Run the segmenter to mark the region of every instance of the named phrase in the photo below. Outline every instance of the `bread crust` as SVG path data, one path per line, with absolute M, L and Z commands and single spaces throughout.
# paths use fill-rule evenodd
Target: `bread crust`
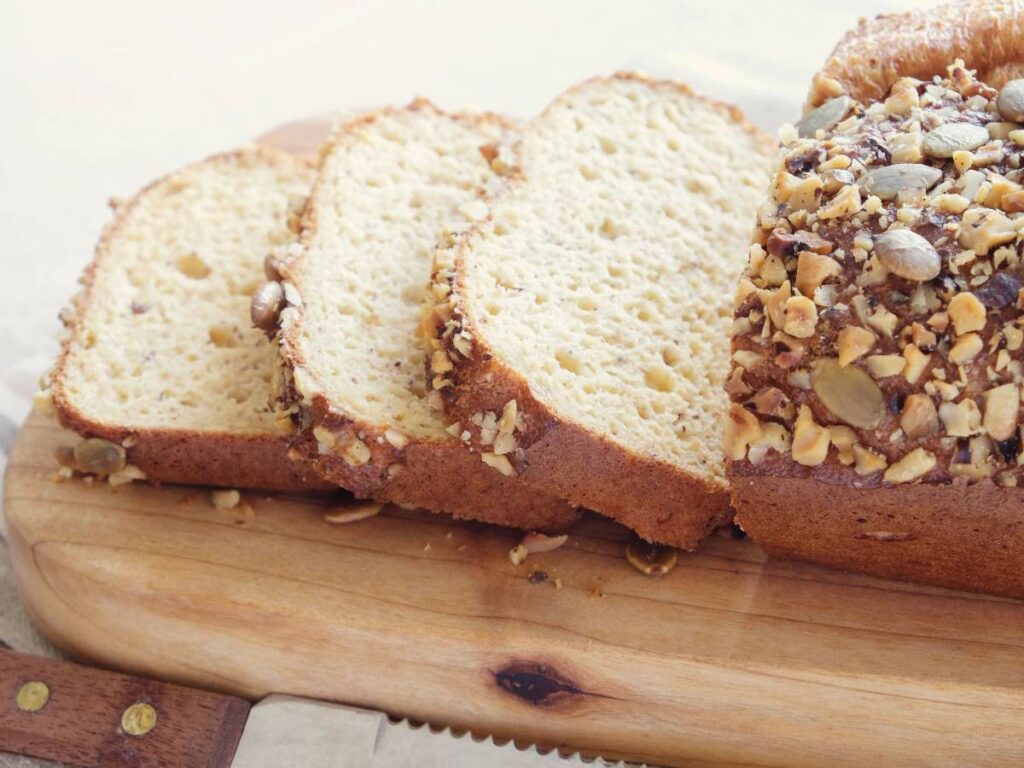
M 941 74 L 957 58 L 963 59 L 967 67 L 977 70 L 979 79 L 997 88 L 1024 73 L 1024 3 L 1019 0 L 955 0 L 944 5 L 860 20 L 856 28 L 847 32 L 833 50 L 821 70 L 814 75 L 806 106 L 812 108 L 843 92 L 864 103 L 881 99 L 898 78 L 908 76 L 926 80 Z
M 992 482 L 946 485 L 921 484 L 890 487 L 856 488 L 839 486 L 808 478 L 761 475 L 744 462 L 729 469 L 737 523 L 772 557 L 804 561 L 897 579 L 927 583 L 951 588 L 1024 598 L 1024 521 L 1020 512 L 1024 507 L 1024 489 L 996 487 Z
M 302 304 L 289 304 L 294 320 L 279 335 L 283 369 L 277 397 L 283 409 L 291 412 L 298 428 L 292 439 L 293 452 L 309 461 L 319 476 L 362 497 L 448 513 L 454 517 L 547 532 L 563 532 L 580 516 L 577 509 L 561 498 L 541 492 L 513 478 L 501 477 L 463 449 L 455 439 L 443 441 L 411 438 L 399 446 L 388 440 L 389 427 L 353 417 L 323 394 L 320 382 L 308 366 L 302 347 L 297 341 L 303 318 Z M 509 130 L 513 124 L 505 118 L 489 113 L 467 115 L 447 113 L 420 97 L 404 109 L 411 110 L 431 110 L 447 118 L 472 125 L 482 121 L 495 122 Z M 317 227 L 318 209 L 324 177 L 319 174 L 303 215 L 300 243 L 307 247 Z M 322 160 L 341 135 L 386 115 L 398 113 L 401 109 L 388 107 L 355 118 L 340 125 L 320 154 Z M 356 440 L 369 447 L 369 459 L 355 465 L 332 448 L 353 444 Z M 312 381 L 314 392 L 300 392 L 295 381 L 295 370 L 304 370 Z M 301 279 L 301 263 L 284 266 L 285 278 L 299 283 Z M 316 438 L 314 429 L 330 435 L 334 445 L 328 447 Z
M 463 424 L 470 424 L 474 416 L 488 411 L 500 413 L 509 401 L 515 401 L 518 413 L 523 416 L 523 428 L 516 433 L 516 450 L 508 456 L 518 475 L 536 487 L 563 497 L 583 507 L 596 509 L 635 530 L 642 538 L 691 550 L 714 528 L 730 521 L 731 513 L 726 482 L 717 483 L 689 474 L 673 464 L 637 453 L 607 437 L 558 414 L 532 392 L 528 379 L 508 365 L 488 346 L 465 299 L 465 255 L 472 233 L 456 242 L 453 274 L 447 277 L 435 261 L 434 283 L 447 282 L 451 296 L 438 306 L 433 332 L 454 366 L 440 390 L 447 415 Z M 686 84 L 654 80 L 636 73 L 620 72 L 609 78 L 598 77 L 580 84 L 576 88 L 617 79 L 633 80 L 658 88 L 668 88 L 722 110 L 768 152 L 774 151 L 775 141 L 746 121 L 739 108 L 696 95 Z M 455 348 L 455 334 L 444 334 L 444 322 L 453 320 L 458 331 L 466 331 L 474 338 L 469 356 Z M 489 450 L 474 430 L 471 448 L 481 453 Z M 426 364 L 430 379 L 430 360 Z
M 131 212 L 146 195 L 170 179 L 201 165 L 227 163 L 255 157 L 272 164 L 301 163 L 308 166 L 310 162 L 264 145 L 252 145 L 236 150 L 217 154 L 153 181 L 129 200 L 116 205 L 114 218 L 106 225 L 97 244 L 92 262 L 86 267 L 80 279 L 82 288 L 62 315 L 66 331 L 49 383 L 56 415 L 60 424 L 84 437 L 96 437 L 120 444 L 128 442 L 127 461 L 142 470 L 150 482 L 193 484 L 275 490 L 327 490 L 331 487 L 316 476 L 309 466 L 288 459 L 288 442 L 280 436 L 272 434 L 247 434 L 213 430 L 137 428 L 97 420 L 75 402 L 66 389 L 65 372 L 71 350 L 82 331 L 81 318 L 85 317 L 94 301 L 95 276 L 108 257 L 110 243 L 117 237 Z

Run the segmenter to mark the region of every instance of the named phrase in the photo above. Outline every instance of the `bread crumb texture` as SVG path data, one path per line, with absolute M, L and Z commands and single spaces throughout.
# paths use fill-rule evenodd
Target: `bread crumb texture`
M 68 326 L 65 353 L 56 373 L 64 403 L 87 421 L 132 429 L 150 428 L 250 435 L 276 434 L 268 391 L 277 351 L 264 335 L 250 326 L 250 296 L 262 279 L 263 263 L 269 252 L 296 239 L 292 228 L 314 178 L 311 165 L 283 153 L 253 146 L 201 162 L 154 183 L 132 201 L 120 207 L 100 242 L 88 289 L 62 316 Z
M 958 61 L 928 82 L 907 77 L 897 80 L 883 99 L 866 105 L 839 94 L 783 132 L 783 145 L 776 159 L 770 198 L 762 205 L 748 266 L 737 293 L 725 447 L 735 473 L 806 477 L 864 488 L 918 483 L 1019 485 L 1023 474 L 1021 398 L 1024 375 L 1024 273 L 1021 256 L 1024 227 L 1024 80 L 1011 80 L 998 91 L 981 82 Z
M 459 253 L 460 307 L 484 349 L 529 383 L 530 395 L 561 420 L 578 425 L 646 461 L 668 464 L 724 490 L 719 414 L 727 404 L 722 388 L 728 369 L 729 298 L 739 274 L 770 155 L 756 133 L 741 126 L 734 111 L 692 95 L 685 87 L 627 76 L 585 82 L 560 97 L 522 132 L 521 179 L 495 200 L 490 218 L 476 227 Z M 491 437 L 488 422 L 502 416 L 502 402 L 476 424 L 477 439 Z M 440 260 L 441 276 L 452 265 Z M 454 342 L 452 354 L 467 352 Z

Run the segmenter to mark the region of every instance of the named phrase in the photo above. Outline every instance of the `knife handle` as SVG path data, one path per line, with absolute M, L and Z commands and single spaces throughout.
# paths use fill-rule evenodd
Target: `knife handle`
M 251 705 L 243 699 L 10 651 L 0 651 L 0 750 L 88 768 L 227 768 L 231 763 Z

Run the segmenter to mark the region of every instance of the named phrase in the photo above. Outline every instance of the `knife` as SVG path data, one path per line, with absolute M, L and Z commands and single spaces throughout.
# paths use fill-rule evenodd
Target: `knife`
M 314 700 L 274 694 L 253 705 L 241 698 L 11 651 L 0 651 L 0 750 L 85 768 L 334 768 L 446 768 L 450 767 L 521 768 L 570 768 L 574 766 L 624 766 L 624 762 L 585 761 L 576 754 L 564 756 L 555 751 L 544 753 L 533 747 L 520 749 L 511 741 L 499 744 L 489 737 L 480 741 L 468 733 L 457 735 L 450 730 L 392 720 L 383 713 Z

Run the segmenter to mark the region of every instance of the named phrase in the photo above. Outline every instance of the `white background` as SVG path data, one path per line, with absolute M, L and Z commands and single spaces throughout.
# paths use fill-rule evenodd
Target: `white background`
M 11 393 L 29 388 L 55 350 L 56 312 L 75 288 L 74 283 L 108 214 L 107 198 L 128 195 L 155 176 L 256 135 L 278 123 L 347 106 L 402 103 L 421 93 L 447 107 L 474 106 L 525 116 L 535 112 L 564 87 L 586 77 L 628 68 L 681 79 L 707 94 L 737 103 L 767 130 L 797 115 L 810 77 L 842 34 L 859 16 L 921 4 L 912 0 L 846 0 L 842 2 L 647 0 L 570 2 L 566 0 L 412 2 L 408 1 L 224 2 L 185 0 L 159 4 L 128 0 L 80 0 L 58 3 L 29 0 L 0 0 L 0 289 L 0 413 L 19 420 L 23 406 Z

